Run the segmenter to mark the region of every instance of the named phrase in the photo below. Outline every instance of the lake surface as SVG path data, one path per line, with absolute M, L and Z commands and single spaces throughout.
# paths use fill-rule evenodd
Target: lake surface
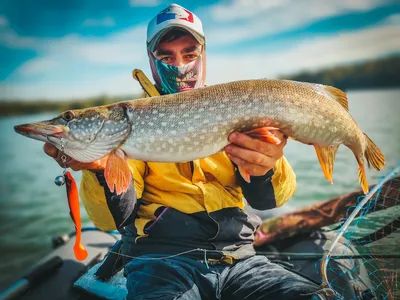
M 50 158 L 43 153 L 43 143 L 20 136 L 14 132 L 13 125 L 52 118 L 56 113 L 45 113 L 37 115 L 27 115 L 0 119 L 0 155 L 1 159 L 0 180 L 0 244 L 1 248 L 0 275 L 0 287 L 17 276 L 33 263 L 51 250 L 51 237 L 71 231 L 75 228 L 69 216 L 69 210 L 66 198 L 65 187 L 57 187 L 53 182 L 54 178 L 62 173 L 62 169 Z M 376 144 L 386 157 L 387 167 L 381 172 L 367 170 L 368 179 L 370 184 L 376 183 L 395 166 L 400 163 L 400 90 L 376 90 L 372 91 L 349 91 L 348 95 L 350 112 L 360 127 Z M 320 167 L 313 147 L 290 140 L 285 149 L 285 154 L 297 174 L 297 190 L 295 196 L 290 200 L 288 207 L 295 208 L 325 200 L 359 188 L 357 176 L 357 163 L 351 151 L 342 145 L 339 149 L 336 158 L 332 185 L 326 181 Z M 400 211 L 397 207 L 374 218 L 366 226 L 355 229 L 356 233 L 363 234 L 384 225 L 390 220 L 400 216 Z M 376 251 L 394 254 L 400 254 L 400 235 L 398 231 L 376 244 Z M 81 211 L 83 223 L 91 223 L 83 208 Z M 80 172 L 73 172 L 75 179 L 80 180 Z

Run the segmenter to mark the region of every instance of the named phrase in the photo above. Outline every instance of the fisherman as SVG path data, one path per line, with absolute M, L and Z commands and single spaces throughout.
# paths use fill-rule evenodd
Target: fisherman
M 132 160 L 128 161 L 134 178 L 127 192 L 119 196 L 109 191 L 104 178 L 105 158 L 92 163 L 81 163 L 67 157 L 67 166 L 76 171 L 82 170 L 80 193 L 82 201 L 90 218 L 97 227 L 103 230 L 118 229 L 122 235 L 122 252 L 125 262 L 125 272 L 127 279 L 128 299 L 212 299 L 221 297 L 225 299 L 327 299 L 326 291 L 313 282 L 255 253 L 253 243 L 256 230 L 261 223 L 259 217 L 246 213 L 243 196 L 250 206 L 260 211 L 281 206 L 289 200 L 295 191 L 295 174 L 282 153 L 287 139 L 279 130 L 272 133 L 282 142 L 276 145 L 236 132 L 229 136 L 230 144 L 222 152 L 209 157 L 185 163 L 157 163 Z M 152 74 L 158 92 L 162 94 L 178 93 L 205 86 L 206 73 L 206 43 L 201 21 L 195 14 L 177 4 L 172 4 L 152 18 L 148 25 L 147 34 L 147 48 Z M 62 166 L 61 154 L 53 145 L 45 144 L 44 150 Z M 238 172 L 239 166 L 250 175 L 250 182 L 246 182 Z

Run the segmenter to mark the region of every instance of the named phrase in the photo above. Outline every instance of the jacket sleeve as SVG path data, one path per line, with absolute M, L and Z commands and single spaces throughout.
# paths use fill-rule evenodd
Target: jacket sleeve
M 127 192 L 119 196 L 111 193 L 105 183 L 104 176 L 100 173 L 95 173 L 87 170 L 83 170 L 80 188 L 80 197 L 88 215 L 96 227 L 105 231 L 110 230 L 114 230 L 123 225 L 127 220 L 130 210 L 132 210 L 135 205 L 135 200 L 142 197 L 144 186 L 144 178 L 146 174 L 147 166 L 144 162 L 135 160 L 127 160 L 133 177 L 133 181 Z M 120 204 L 121 211 L 117 211 L 116 204 Z
M 287 159 L 283 157 L 277 161 L 274 168 L 268 172 L 264 176 L 256 177 L 252 176 L 250 179 L 250 183 L 247 183 L 240 175 L 237 171 L 237 176 L 244 196 L 251 207 L 255 209 L 262 210 L 273 209 L 271 208 L 279 207 L 286 203 L 293 195 L 296 189 L 296 176 Z

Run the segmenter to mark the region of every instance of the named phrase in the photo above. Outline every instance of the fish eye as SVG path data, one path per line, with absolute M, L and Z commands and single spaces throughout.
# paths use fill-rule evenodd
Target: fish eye
M 71 111 L 67 111 L 65 112 L 60 116 L 64 119 L 64 120 L 68 122 L 72 120 L 74 117 L 74 113 Z

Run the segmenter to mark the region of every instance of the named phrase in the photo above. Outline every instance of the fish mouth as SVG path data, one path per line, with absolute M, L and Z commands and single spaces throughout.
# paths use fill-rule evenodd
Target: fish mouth
M 35 124 L 21 124 L 23 125 L 18 125 L 14 126 L 14 130 L 18 133 L 25 136 L 35 139 L 43 141 L 49 141 L 49 137 L 50 137 L 60 138 L 65 134 L 67 126 L 46 125 L 42 124 L 39 125 Z

